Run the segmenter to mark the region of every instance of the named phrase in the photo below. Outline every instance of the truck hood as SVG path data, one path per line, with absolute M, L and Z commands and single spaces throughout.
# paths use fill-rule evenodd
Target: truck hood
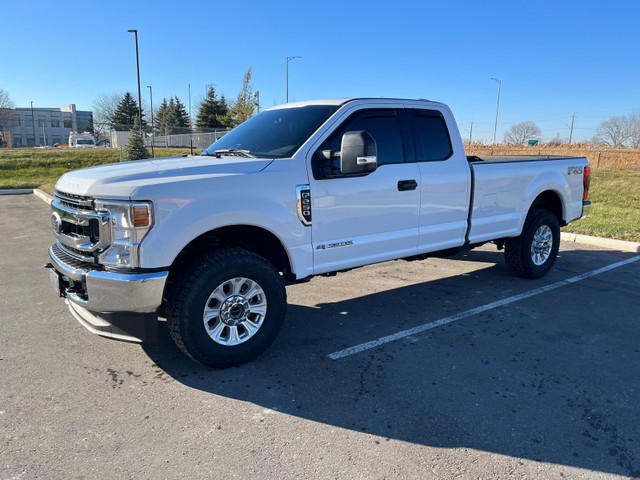
M 55 188 L 66 193 L 114 199 L 129 199 L 137 189 L 143 186 L 186 181 L 207 178 L 255 173 L 261 171 L 273 161 L 272 159 L 261 159 L 230 157 L 219 158 L 199 155 L 183 157 L 171 157 L 140 161 L 132 161 L 98 166 L 65 173 L 58 181 Z

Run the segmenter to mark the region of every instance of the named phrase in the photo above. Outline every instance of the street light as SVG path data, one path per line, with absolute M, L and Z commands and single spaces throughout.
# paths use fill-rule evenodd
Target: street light
M 35 121 L 33 105 L 33 101 L 31 101 L 31 107 L 32 123 L 34 139 L 34 148 L 36 145 L 35 140 L 36 134 L 35 125 Z
M 139 116 L 139 127 L 142 131 L 142 122 L 141 103 L 141 99 L 140 76 L 139 64 L 138 41 L 138 29 L 131 29 L 127 31 L 130 33 L 134 33 L 135 37 L 136 49 L 137 76 L 138 84 Z
M 496 117 L 494 129 L 493 145 L 495 146 L 496 140 L 497 125 L 498 119 L 498 115 L 500 99 L 501 85 L 501 80 L 494 78 L 490 79 L 495 81 L 499 84 L 499 88 L 497 102 Z
M 151 85 L 147 85 L 147 89 L 148 87 L 150 91 L 151 119 L 151 140 L 152 158 L 154 158 L 154 134 L 155 136 L 154 129 L 154 114 L 153 110 L 152 91 L 152 87 Z
M 288 90 L 289 92 L 289 82 L 288 77 L 289 79 L 289 73 L 288 75 L 289 70 L 288 66 L 290 61 L 297 58 L 303 58 L 300 56 L 287 56 L 286 71 L 286 103 L 290 102 L 289 101 Z

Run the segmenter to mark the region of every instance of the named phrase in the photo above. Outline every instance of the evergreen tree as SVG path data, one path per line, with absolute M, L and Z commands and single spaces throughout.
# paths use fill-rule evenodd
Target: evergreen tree
M 254 97 L 250 83 L 251 77 L 251 65 L 243 78 L 243 86 L 241 92 L 239 93 L 236 101 L 230 112 L 230 116 L 232 120 L 233 126 L 237 126 L 253 116 L 255 109 Z
M 130 131 L 130 137 L 124 149 L 125 156 L 129 160 L 134 160 L 145 159 L 150 157 L 149 151 L 145 148 L 141 131 L 139 127 L 139 122 L 137 116 L 134 120 L 133 128 Z
M 173 97 L 171 97 L 168 104 L 167 111 L 165 117 L 165 128 L 170 136 L 179 132 L 173 127 L 175 127 L 177 122 L 177 118 L 175 102 Z
M 176 96 L 170 98 L 168 102 L 164 97 L 160 106 L 156 112 L 156 131 L 158 135 L 167 135 L 183 133 L 188 133 L 191 131 L 189 117 L 184 104 Z
M 185 106 L 176 95 L 174 98 L 174 112 L 175 122 L 174 126 L 179 128 L 179 133 L 189 133 L 191 130 L 190 119 L 187 111 Z
M 126 131 L 131 129 L 139 115 L 138 104 L 134 99 L 130 92 L 126 92 L 123 98 L 118 105 L 110 120 L 111 127 L 117 131 Z M 144 119 L 144 113 L 142 113 L 142 123 L 143 127 L 147 125 Z
M 167 124 L 167 119 L 169 107 L 167 100 L 164 97 L 161 104 L 158 108 L 155 113 L 155 117 L 156 135 L 168 135 Z
M 227 101 L 223 93 L 218 100 L 214 87 L 209 85 L 206 98 L 202 100 L 199 106 L 198 114 L 196 118 L 196 126 L 200 132 L 207 129 L 226 128 L 230 125 L 229 108 Z

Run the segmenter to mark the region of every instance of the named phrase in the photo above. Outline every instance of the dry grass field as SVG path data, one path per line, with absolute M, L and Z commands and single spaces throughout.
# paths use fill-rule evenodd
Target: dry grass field
M 475 155 L 479 156 L 488 155 L 547 155 L 580 156 L 587 157 L 592 168 L 597 168 L 613 170 L 631 170 L 640 171 L 640 149 L 619 149 L 605 148 L 587 144 L 559 145 L 560 146 L 542 145 L 533 147 L 527 146 L 512 146 L 499 144 L 494 147 L 476 143 L 466 146 L 467 155 Z

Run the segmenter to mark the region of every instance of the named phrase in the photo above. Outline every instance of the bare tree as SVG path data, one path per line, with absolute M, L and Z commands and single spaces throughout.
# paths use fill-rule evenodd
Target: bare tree
M 621 148 L 628 142 L 629 142 L 633 134 L 632 123 L 630 117 L 624 116 L 616 116 L 612 117 L 608 120 L 601 123 L 597 130 L 593 140 L 594 143 L 602 145 L 606 145 L 613 148 Z
M 124 91 L 120 93 L 104 94 L 99 95 L 93 102 L 92 105 L 94 129 L 96 135 L 105 137 L 110 130 L 112 123 L 113 117 L 117 109 L 125 94 Z M 143 113 L 147 108 L 146 99 L 142 98 L 142 107 Z M 145 120 L 142 124 L 146 124 Z
M 561 138 L 559 133 L 557 133 L 555 137 L 548 141 L 547 144 L 553 146 L 559 146 L 563 144 L 564 143 L 562 138 Z
M 525 144 L 530 139 L 539 138 L 541 135 L 541 131 L 535 123 L 531 121 L 525 121 L 511 127 L 504 135 L 504 142 L 511 144 Z
M 630 116 L 631 129 L 631 133 L 630 144 L 632 148 L 640 148 L 640 112 L 637 112 Z
M 6 121 L 10 119 L 12 115 L 12 111 L 15 107 L 14 102 L 10 98 L 8 93 L 2 89 L 0 89 L 0 131 L 4 130 Z
M 111 120 L 124 94 L 122 93 L 114 93 L 112 94 L 102 94 L 94 100 L 92 106 L 93 112 L 94 130 L 97 135 L 101 136 L 105 136 L 110 129 Z

